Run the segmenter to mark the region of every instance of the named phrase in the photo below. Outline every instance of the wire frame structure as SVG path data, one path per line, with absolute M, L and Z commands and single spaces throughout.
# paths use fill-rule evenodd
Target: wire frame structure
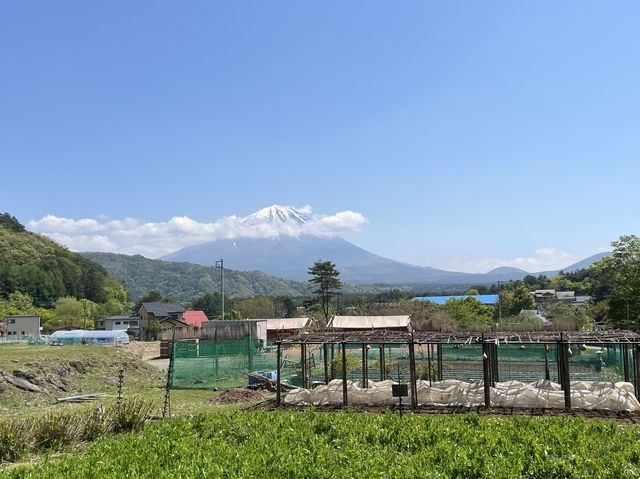
M 529 382 L 544 379 L 558 383 L 564 393 L 565 408 L 571 409 L 571 381 L 632 382 L 637 397 L 640 390 L 640 336 L 630 331 L 554 332 L 550 331 L 473 333 L 469 332 L 444 333 L 423 331 L 410 333 L 402 331 L 377 330 L 343 332 L 325 331 L 306 333 L 276 342 L 277 404 L 282 405 L 281 384 L 291 377 L 286 359 L 296 348 L 298 351 L 294 384 L 306 388 L 328 383 L 333 379 L 341 379 L 343 386 L 343 406 L 349 406 L 347 381 L 359 381 L 366 388 L 369 381 L 390 380 L 409 383 L 411 405 L 417 407 L 417 380 L 432 382 L 453 379 L 470 382 L 480 380 L 484 382 L 484 406 L 490 407 L 490 388 L 500 381 L 516 381 Z

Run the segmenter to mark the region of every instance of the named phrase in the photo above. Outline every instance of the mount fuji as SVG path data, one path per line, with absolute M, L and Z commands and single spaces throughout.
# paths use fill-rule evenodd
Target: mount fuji
M 365 250 L 338 236 L 305 233 L 305 227 L 312 224 L 315 219 L 306 208 L 299 209 L 289 206 L 272 205 L 241 219 L 242 223 L 255 227 L 284 232 L 265 238 L 242 237 L 231 239 L 220 239 L 186 247 L 159 258 L 166 261 L 186 262 L 210 266 L 218 259 L 223 258 L 226 266 L 235 270 L 248 271 L 258 270 L 278 277 L 300 281 L 308 279 L 307 269 L 317 260 L 330 260 L 335 263 L 342 280 L 358 284 L 422 284 L 426 285 L 487 284 L 514 279 L 522 279 L 528 272 L 514 268 L 497 268 L 485 274 L 462 273 L 412 265 L 380 256 Z M 563 270 L 572 272 L 572 265 Z M 293 236 L 292 232 L 303 232 Z M 591 264 L 588 258 L 585 263 Z

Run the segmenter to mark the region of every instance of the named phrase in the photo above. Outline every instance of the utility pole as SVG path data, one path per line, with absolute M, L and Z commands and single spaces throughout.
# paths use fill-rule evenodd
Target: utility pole
M 498 297 L 499 296 L 498 300 L 499 304 L 499 320 L 501 323 L 502 319 L 502 289 L 503 281 L 498 281 L 499 293 Z
M 221 294 L 221 319 L 224 320 L 225 309 L 224 306 L 224 261 L 225 260 L 221 259 L 219 261 L 215 261 L 215 266 L 216 268 L 220 268 L 220 274 Z

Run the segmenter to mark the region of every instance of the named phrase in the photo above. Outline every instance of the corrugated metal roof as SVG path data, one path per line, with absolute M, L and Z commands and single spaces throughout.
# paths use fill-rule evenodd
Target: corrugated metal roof
M 328 328 L 345 329 L 372 329 L 395 328 L 408 328 L 410 325 L 410 315 L 397 315 L 393 316 L 335 316 L 330 320 Z
M 298 318 L 280 318 L 266 319 L 267 323 L 267 330 L 286 330 L 301 329 L 307 326 L 310 318 L 304 317 Z
M 437 304 L 445 304 L 448 300 L 453 299 L 457 299 L 457 300 L 469 298 L 474 298 L 481 302 L 481 303 L 490 305 L 495 304 L 499 301 L 499 294 L 490 294 L 488 295 L 463 295 L 441 296 L 426 296 L 416 297 L 412 300 L 421 301 L 426 301 L 431 302 Z

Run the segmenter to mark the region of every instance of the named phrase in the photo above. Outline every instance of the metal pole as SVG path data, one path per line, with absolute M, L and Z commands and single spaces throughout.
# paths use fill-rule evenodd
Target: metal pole
M 381 344 L 379 348 L 379 353 L 380 361 L 379 359 L 380 365 L 380 380 L 382 381 L 386 379 L 385 374 L 385 355 L 384 344 Z
M 632 370 L 632 374 L 630 374 L 630 378 L 633 378 L 634 392 L 637 396 L 638 392 L 637 369 L 637 348 L 634 344 L 631 348 L 631 362 L 630 366 Z
M 277 340 L 277 355 L 276 376 L 277 374 L 276 383 L 277 381 L 276 390 L 276 403 L 279 408 L 281 405 L 281 342 Z
M 429 386 L 432 386 L 432 381 L 431 354 L 431 345 L 432 347 L 431 343 L 427 344 L 428 350 L 427 354 L 428 364 L 428 374 Z
M 550 373 L 548 359 L 548 354 L 549 348 L 547 344 L 545 344 L 544 347 L 544 351 L 545 371 L 545 379 L 550 382 Z
M 221 300 L 221 320 L 224 320 L 225 316 L 224 293 L 224 261 L 225 260 L 221 259 L 220 260 L 215 262 L 215 266 L 216 268 L 220 268 Z
M 367 367 L 368 369 L 367 360 L 367 351 L 366 346 L 363 342 L 362 347 L 362 377 L 363 387 L 366 388 L 368 387 L 368 374 Z
M 324 374 L 325 384 L 328 384 L 329 380 L 329 373 L 328 352 L 328 347 L 327 343 L 323 343 L 323 356 L 324 370 Z
M 410 371 L 411 393 L 411 401 L 412 407 L 416 408 L 418 404 L 417 395 L 416 375 L 415 360 L 415 349 L 413 337 L 412 333 L 412 338 L 409 347 L 409 367 Z
M 437 377 L 438 381 L 442 381 L 443 379 L 443 357 L 442 344 L 438 343 L 436 347 L 437 361 L 438 369 L 438 373 Z
M 305 343 L 301 343 L 300 347 L 301 351 L 301 358 L 302 380 L 302 386 L 303 388 L 307 388 L 307 372 L 306 351 L 306 345 Z
M 628 345 L 622 343 L 621 348 L 621 354 L 622 352 L 624 378 L 625 382 L 629 382 L 629 376 L 630 378 L 629 372 L 628 349 Z
M 490 384 L 489 357 L 487 345 L 483 340 L 482 348 L 483 352 L 483 375 L 484 397 L 484 406 L 487 410 L 490 406 Z
M 343 406 L 348 406 L 347 378 L 347 370 L 346 349 L 345 344 L 346 343 L 342 342 L 342 370 L 343 402 Z

